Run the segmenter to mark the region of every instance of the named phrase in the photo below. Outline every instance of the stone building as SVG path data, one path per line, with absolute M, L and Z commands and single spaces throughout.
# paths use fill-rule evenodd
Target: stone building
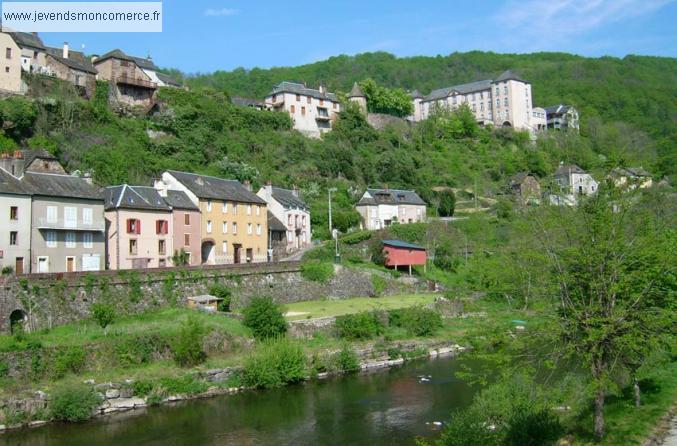
M 521 172 L 514 175 L 510 178 L 510 184 L 509 184 L 511 192 L 518 202 L 522 204 L 537 204 L 540 202 L 541 194 L 541 190 L 540 185 L 535 176 L 527 172 Z
M 266 201 L 268 209 L 285 227 L 286 248 L 286 252 L 291 252 L 311 246 L 311 236 L 310 209 L 301 196 L 298 188 L 286 189 L 275 187 L 270 182 L 258 191 L 257 195 L 261 198 Z
M 560 166 L 553 175 L 553 189 L 549 195 L 549 200 L 551 204 L 558 205 L 575 205 L 581 197 L 595 194 L 598 189 L 598 184 L 591 175 L 575 164 L 569 165 L 560 164 Z
M 144 59 L 129 56 L 119 49 L 115 49 L 99 57 L 94 59 L 93 63 L 99 74 L 99 79 L 109 81 L 113 99 L 121 104 L 148 110 L 155 105 L 156 91 L 159 85 L 144 69 Z
M 70 50 L 68 43 L 65 43 L 63 48 L 54 48 L 46 47 L 46 65 L 51 73 L 61 79 L 69 82 L 77 87 L 82 89 L 86 97 L 92 97 L 96 88 L 96 83 L 97 71 L 89 59 L 81 52 Z
M 612 170 L 609 175 L 610 178 L 617 187 L 633 190 L 637 188 L 649 188 L 654 184 L 651 176 L 647 171 L 640 167 L 620 167 Z
M 340 110 L 340 104 L 337 96 L 333 93 L 328 92 L 323 84 L 317 89 L 308 88 L 303 84 L 291 82 L 283 82 L 273 88 L 264 100 L 268 107 L 276 111 L 283 111 L 289 114 L 294 124 L 294 128 L 309 137 L 319 138 L 324 133 L 331 131 Z
M 364 229 L 373 230 L 379 230 L 394 224 L 404 224 L 422 222 L 426 221 L 426 204 L 414 190 L 401 190 L 385 188 L 386 189 L 367 189 L 357 204 L 356 209 L 363 219 L 361 225 Z
M 355 82 L 348 96 L 348 98 L 351 102 L 356 103 L 363 114 L 367 115 L 368 109 L 367 99 L 365 95 L 359 85 Z

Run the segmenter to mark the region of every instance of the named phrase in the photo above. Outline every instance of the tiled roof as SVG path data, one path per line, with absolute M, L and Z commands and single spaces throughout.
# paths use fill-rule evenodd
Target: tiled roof
M 84 179 L 76 176 L 59 174 L 53 174 L 30 172 L 26 172 L 21 180 L 24 186 L 31 192 L 36 195 L 86 199 L 97 200 L 103 200 L 103 196 L 94 186 L 90 184 Z
M 410 243 L 399 240 L 383 240 L 383 245 L 388 246 L 399 248 L 418 250 L 426 250 L 423 247 Z
M 424 98 L 427 101 L 442 99 L 447 97 L 454 92 L 461 94 L 467 94 L 491 89 L 492 80 L 482 80 L 478 81 L 454 86 L 431 91 L 429 95 Z
M 378 205 L 382 204 L 395 205 L 400 204 L 421 205 L 425 206 L 426 204 L 415 191 L 410 190 L 384 189 L 367 189 L 361 200 L 358 203 L 358 205 Z M 368 193 L 370 197 L 365 195 Z
M 561 104 L 552 106 L 548 107 L 545 107 L 544 110 L 545 110 L 547 115 L 556 114 L 562 114 L 567 112 L 571 107 L 567 105 L 566 105 Z
M 231 201 L 249 203 L 266 204 L 265 201 L 246 188 L 238 180 L 228 180 L 215 177 L 190 173 L 175 171 L 167 171 L 199 198 L 206 199 L 214 199 Z
M 16 178 L 9 173 L 4 170 L 0 168 L 0 193 L 4 194 L 23 195 L 30 195 L 30 191 Z
M 269 95 L 280 93 L 291 93 L 314 97 L 318 99 L 325 99 L 333 101 L 338 101 L 337 96 L 333 93 L 323 93 L 318 90 L 308 88 L 304 85 L 299 83 L 289 82 L 285 81 L 275 86 Z
M 584 174 L 588 173 L 578 166 L 574 164 L 570 165 L 561 165 L 554 174 L 554 176 L 566 176 L 570 173 L 580 174 Z
M 141 186 L 131 186 L 124 184 L 125 185 L 107 187 L 104 192 L 106 210 L 123 208 L 130 209 L 165 211 L 171 210 L 170 206 L 166 203 L 157 190 L 151 187 Z
M 119 49 L 114 49 L 96 59 L 95 64 L 97 64 L 106 60 L 112 58 L 134 62 L 139 68 L 157 71 L 157 68 L 152 60 L 152 59 L 133 56 L 128 55 L 123 51 Z
M 183 191 L 167 190 L 167 196 L 163 198 L 167 204 L 173 208 L 176 209 L 193 210 L 198 211 L 199 209 L 189 198 Z
M 365 95 L 359 85 L 355 82 L 348 96 L 348 98 L 359 97 L 365 97 Z
M 10 35 L 12 37 L 19 47 L 28 47 L 43 50 L 45 49 L 44 45 L 40 37 L 32 33 L 20 32 L 11 32 Z
M 642 177 L 649 177 L 651 176 L 647 171 L 640 167 L 639 168 L 629 167 L 622 167 L 613 169 L 611 173 L 618 176 Z
M 30 164 L 36 159 L 56 160 L 57 158 L 47 151 L 43 149 L 29 149 L 25 150 L 21 150 L 22 156 L 24 160 L 24 169 L 29 167 Z
M 63 50 L 59 48 L 54 48 L 48 47 L 46 50 L 47 54 L 63 64 L 73 69 L 93 74 L 97 74 L 98 72 L 94 67 L 89 59 L 81 52 L 69 50 L 69 58 L 63 58 Z
M 161 81 L 166 84 L 178 87 L 181 87 L 182 85 L 181 83 L 170 76 L 166 74 L 160 72 L 156 72 L 156 74 L 160 80 Z
M 410 96 L 414 99 L 423 99 L 425 96 L 417 89 L 414 90 L 414 91 L 410 93 Z
M 279 232 L 286 232 L 287 229 L 285 225 L 269 211 L 267 211 L 267 215 L 268 225 L 269 230 Z
M 257 106 L 264 107 L 265 103 L 262 101 L 255 99 L 240 97 L 232 97 L 231 99 L 231 103 L 235 105 L 246 106 Z
M 529 172 L 519 172 L 511 177 L 510 180 L 510 184 L 512 185 L 521 184 L 527 177 L 532 176 Z
M 275 187 L 272 187 L 272 194 L 273 198 L 279 202 L 282 206 L 288 209 L 292 209 L 296 208 L 298 209 L 307 210 L 308 208 L 307 204 L 303 200 L 302 198 L 295 196 L 292 190 Z
M 509 80 L 515 80 L 517 81 L 526 83 L 526 81 L 522 79 L 519 75 L 510 70 L 507 70 L 501 74 L 494 82 L 501 82 Z

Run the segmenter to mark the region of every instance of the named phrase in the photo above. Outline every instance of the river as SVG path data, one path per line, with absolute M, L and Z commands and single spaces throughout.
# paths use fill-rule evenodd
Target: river
M 0 445 L 25 446 L 67 446 L 144 445 L 157 446 L 180 445 L 198 446 L 205 445 L 413 445 L 415 436 L 434 437 L 439 429 L 433 422 L 447 420 L 453 410 L 470 404 L 474 390 L 453 375 L 460 367 L 460 359 L 439 358 L 411 362 L 397 368 L 369 374 L 362 374 L 293 386 L 271 391 L 251 392 L 186 402 L 172 406 L 153 407 L 140 414 L 133 412 L 80 424 L 52 424 L 36 429 L 11 432 L 0 436 Z

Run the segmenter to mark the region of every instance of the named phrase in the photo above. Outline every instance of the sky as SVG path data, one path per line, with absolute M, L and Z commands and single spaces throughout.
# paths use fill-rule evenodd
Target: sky
M 677 57 L 677 0 L 359 0 L 283 0 L 163 0 L 163 33 L 41 33 L 44 42 L 57 47 L 68 41 L 72 49 L 84 50 L 89 54 L 101 54 L 118 47 L 130 55 L 143 56 L 150 54 L 158 66 L 177 68 L 187 73 L 205 73 L 242 67 L 294 66 L 325 59 L 334 55 L 385 51 L 401 56 L 449 54 L 458 51 L 482 50 L 503 53 L 527 53 L 541 51 L 559 51 L 588 56 L 623 56 L 631 54 Z

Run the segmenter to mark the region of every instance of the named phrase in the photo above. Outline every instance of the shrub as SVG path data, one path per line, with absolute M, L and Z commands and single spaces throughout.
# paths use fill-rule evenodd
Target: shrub
M 387 282 L 384 278 L 377 274 L 372 274 L 371 279 L 372 284 L 374 291 L 374 295 L 377 296 L 381 296 L 385 290 L 387 286 Z
M 53 373 L 55 378 L 60 378 L 69 373 L 78 373 L 82 371 L 85 365 L 86 357 L 86 353 L 83 347 L 79 346 L 70 346 L 72 347 L 67 347 L 57 350 L 54 361 Z
M 14 271 L 12 266 L 6 266 L 2 268 L 1 274 L 4 275 L 9 275 L 13 274 Z
M 508 421 L 508 427 L 505 433 L 505 439 L 504 444 L 511 446 L 536 446 L 554 444 L 564 432 L 563 428 L 558 417 L 551 410 L 545 409 L 538 410 L 533 407 L 522 406 L 513 408 L 512 415 Z
M 93 388 L 83 385 L 70 385 L 55 389 L 51 396 L 50 408 L 51 416 L 58 420 L 72 422 L 77 422 L 89 419 L 92 415 L 93 411 L 101 402 L 101 397 L 95 392 Z
M 385 331 L 385 325 L 375 312 L 361 312 L 354 314 L 344 315 L 336 318 L 336 328 L 338 337 L 349 340 L 357 340 L 370 339 L 380 335 Z
M 191 315 L 184 322 L 181 327 L 177 337 L 173 341 L 171 347 L 173 356 L 176 363 L 181 366 L 186 367 L 195 366 L 205 361 L 206 355 L 202 347 L 203 340 L 206 333 L 204 325 L 199 319 Z
M 458 410 L 452 414 L 451 421 L 445 428 L 440 438 L 435 444 L 437 446 L 473 446 L 477 445 L 490 446 L 499 446 L 501 443 L 499 433 L 494 430 L 488 429 L 485 416 L 477 410 L 468 409 L 466 410 Z
M 331 367 L 334 372 L 343 373 L 353 373 L 360 370 L 360 364 L 356 353 L 348 344 L 344 344 L 341 350 L 333 355 L 330 361 Z
M 231 298 L 232 292 L 225 284 L 221 283 L 214 283 L 209 290 L 209 294 L 219 298 L 224 299 L 218 303 L 218 310 L 224 312 L 230 312 Z
M 287 323 L 280 307 L 269 297 L 259 297 L 253 299 L 249 305 L 243 311 L 244 317 L 243 324 L 251 329 L 254 335 L 258 339 L 265 339 L 277 337 L 283 335 L 287 330 Z
M 327 262 L 307 262 L 302 264 L 301 269 L 301 276 L 308 280 L 316 282 L 325 283 L 329 282 L 334 277 L 334 268 L 332 264 Z
M 7 377 L 9 374 L 9 366 L 6 362 L 2 361 L 0 361 L 0 379 Z
M 437 193 L 437 197 L 439 201 L 437 208 L 439 217 L 449 217 L 453 216 L 455 208 L 456 200 L 455 193 L 450 189 L 446 189 Z
M 204 392 L 210 387 L 206 382 L 196 380 L 191 374 L 178 377 L 167 377 L 160 379 L 160 388 L 165 389 L 168 394 L 196 394 Z
M 156 334 L 146 334 L 123 339 L 113 345 L 113 349 L 117 360 L 120 366 L 125 367 L 150 363 L 157 357 L 161 357 L 167 350 L 171 349 L 171 344 L 166 337 Z
M 389 325 L 406 329 L 409 335 L 422 337 L 434 335 L 436 331 L 442 327 L 442 316 L 436 311 L 419 305 L 412 307 L 403 309 L 393 310 L 389 311 Z
M 132 388 L 134 396 L 142 397 L 147 395 L 151 393 L 155 387 L 155 386 L 152 382 L 144 380 L 137 380 L 132 383 Z
M 372 231 L 364 230 L 362 231 L 357 231 L 346 235 L 340 239 L 341 242 L 348 245 L 353 245 L 358 244 L 364 241 L 371 239 L 372 235 Z
M 259 345 L 255 353 L 248 358 L 245 364 L 243 375 L 243 382 L 247 387 L 262 388 L 273 388 L 301 381 L 306 378 L 307 370 L 305 353 L 299 344 L 283 338 L 272 341 L 266 341 Z
M 92 316 L 99 325 L 104 330 L 115 321 L 116 317 L 116 311 L 114 306 L 110 304 L 104 303 L 96 303 L 92 305 Z

